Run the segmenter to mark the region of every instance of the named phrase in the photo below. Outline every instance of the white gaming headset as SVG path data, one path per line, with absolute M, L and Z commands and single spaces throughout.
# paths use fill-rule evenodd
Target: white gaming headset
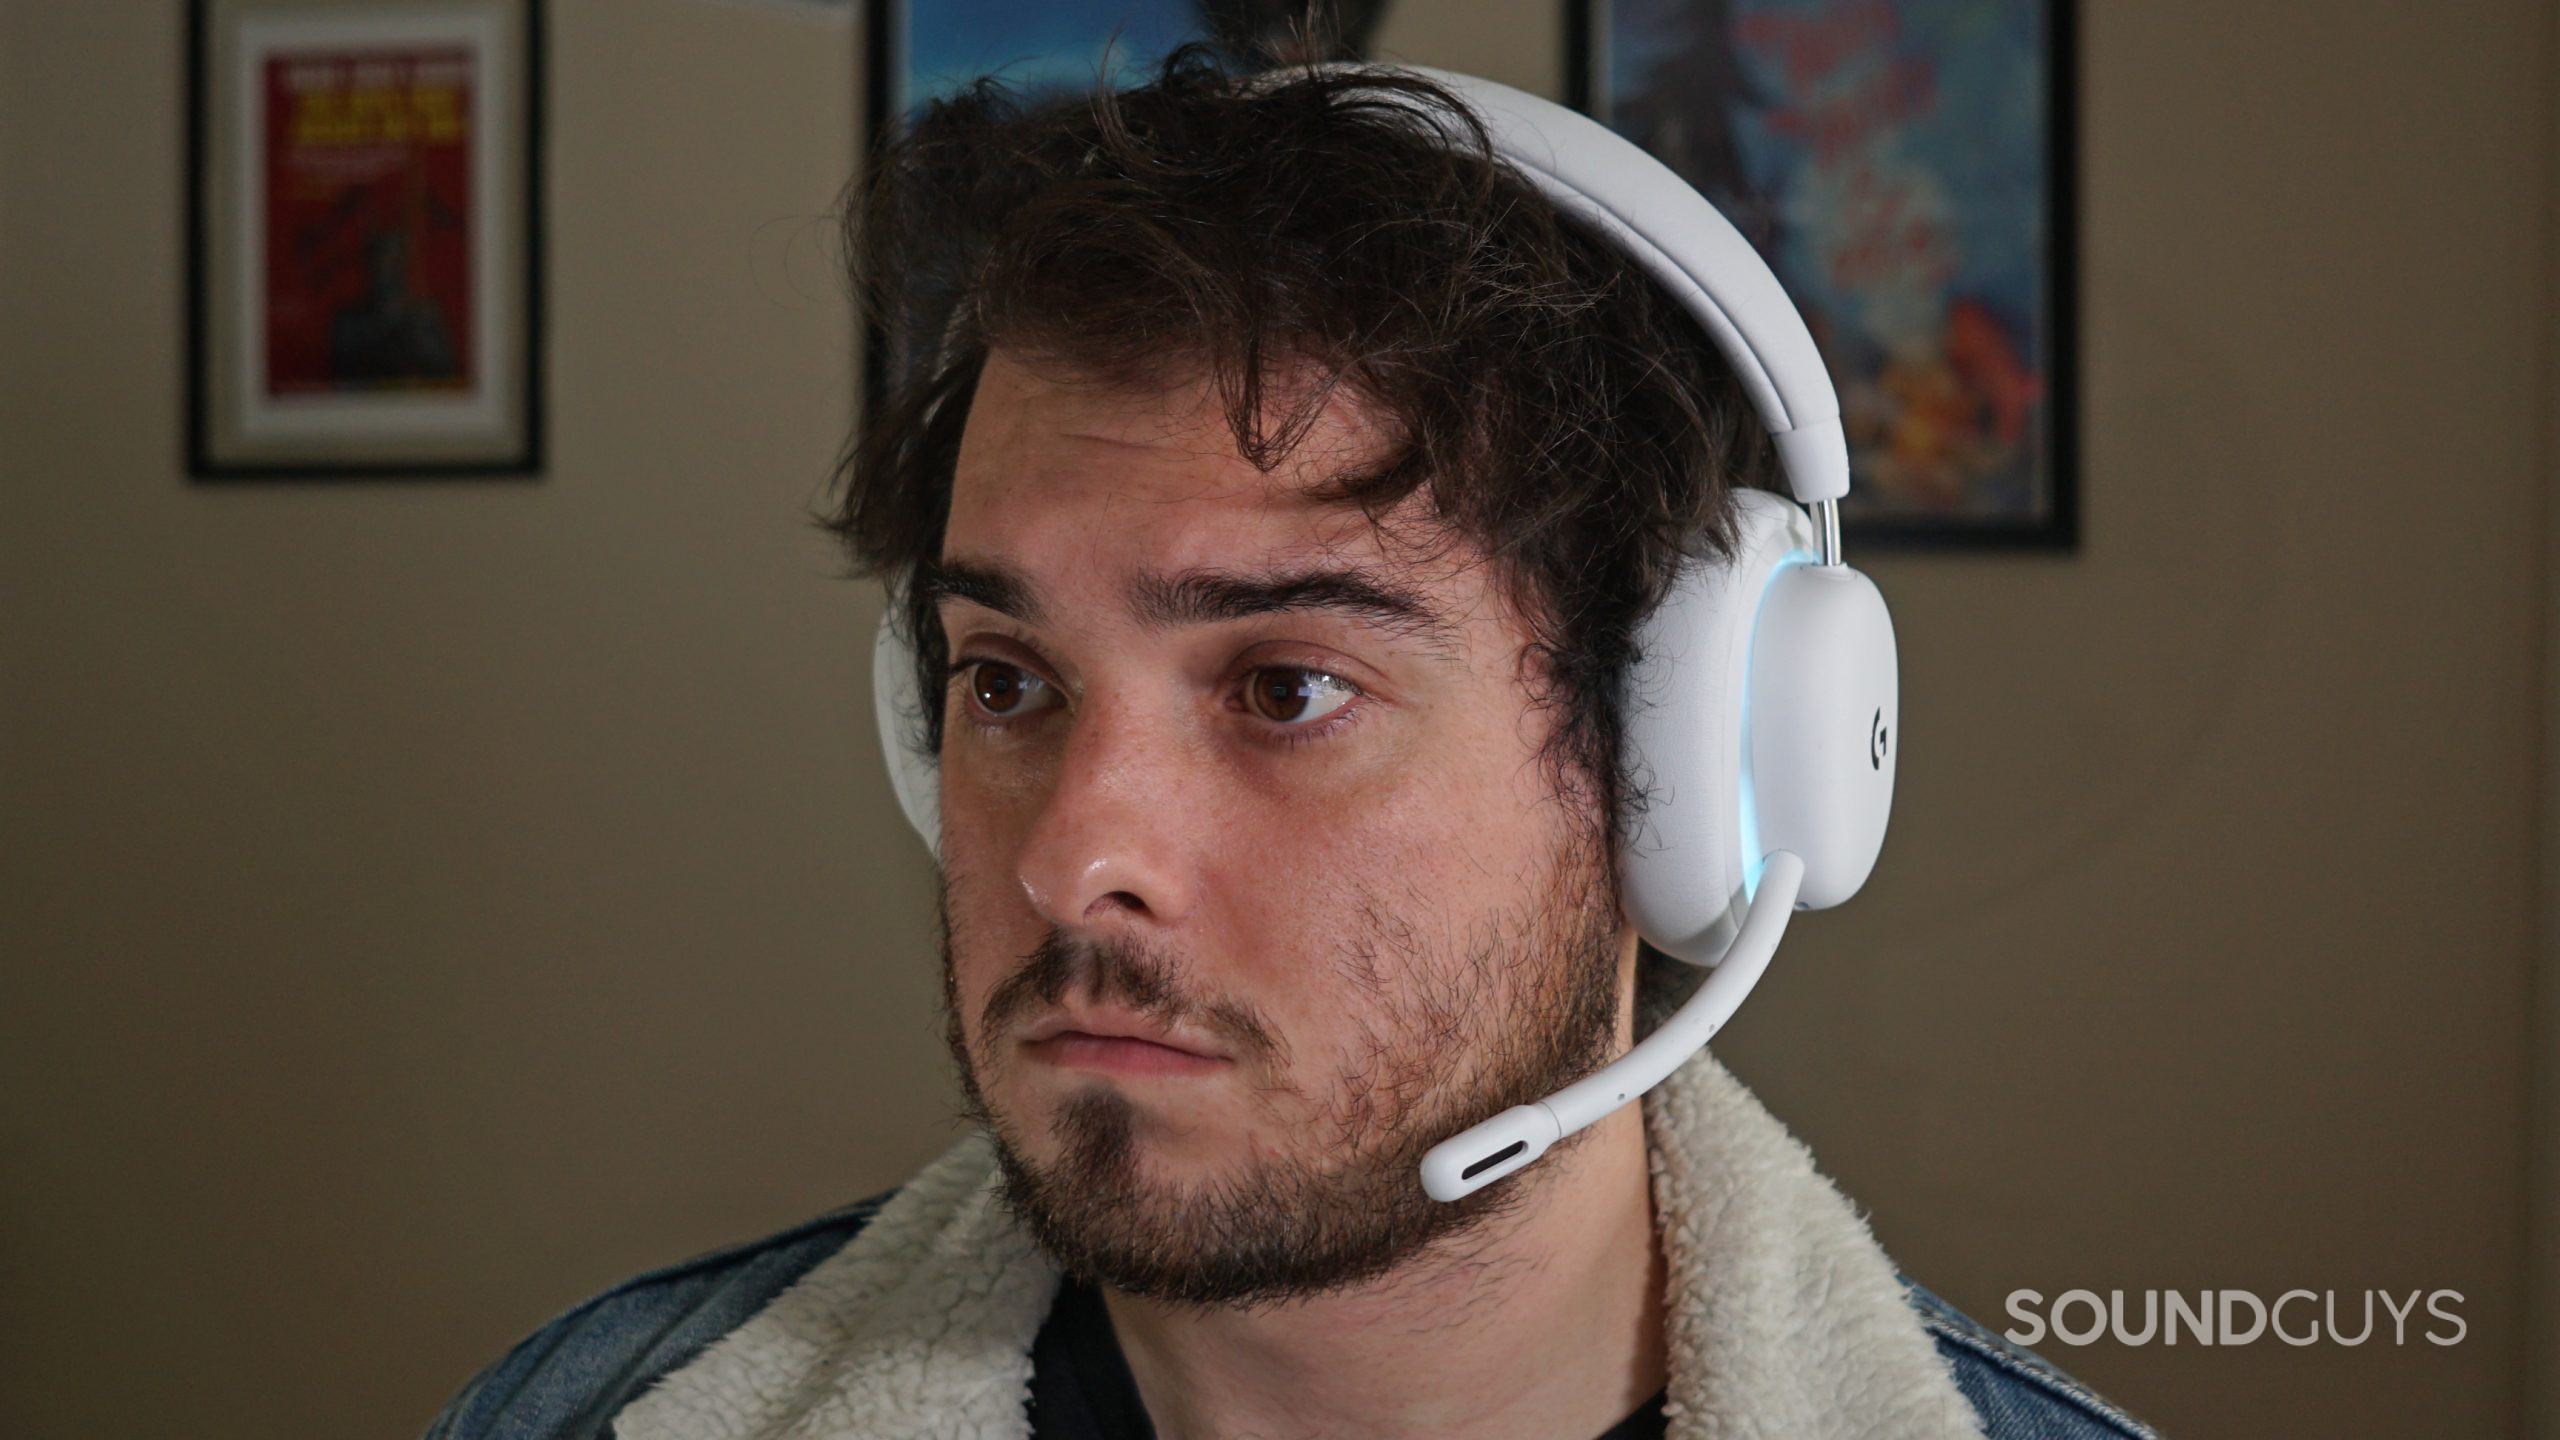
M 1806 325 L 1761 257 L 1711 203 L 1650 154 L 1594 120 L 1526 93 L 1473 77 L 1408 66 L 1460 95 L 1486 124 L 1497 153 L 1571 216 L 1615 243 L 1694 315 L 1738 376 L 1774 443 L 1795 504 L 1762 490 L 1736 490 L 1738 541 L 1729 562 L 1693 560 L 1640 633 L 1641 658 L 1628 682 L 1625 744 L 1631 781 L 1650 801 L 1619 857 L 1624 913 L 1653 948 L 1713 972 L 1673 1015 L 1616 1061 L 1542 1101 L 1512 1108 L 1434 1147 L 1420 1168 L 1427 1194 L 1451 1202 L 1522 1169 L 1555 1143 L 1647 1092 L 1703 1047 L 1738 1008 L 1769 963 L 1793 910 L 1831 908 L 1856 893 L 1872 869 L 1886 830 L 1895 770 L 1898 686 L 1895 642 L 1887 607 L 1872 581 L 1841 562 L 1836 502 L 1849 490 L 1847 450 L 1835 390 Z M 911 649 L 884 617 L 873 654 L 877 715 L 893 785 L 908 821 L 939 852 L 937 765 L 902 742 L 903 725 L 921 712 Z

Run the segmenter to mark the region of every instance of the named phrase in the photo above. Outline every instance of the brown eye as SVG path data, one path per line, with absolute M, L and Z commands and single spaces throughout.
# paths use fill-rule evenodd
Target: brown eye
M 1268 667 L 1254 671 L 1248 679 L 1247 699 L 1255 714 L 1282 725 L 1303 726 L 1329 717 L 1343 708 L 1361 692 L 1348 682 L 1324 672 L 1294 667 Z
M 1043 694 L 1048 688 L 1046 683 L 1017 666 L 993 661 L 978 661 L 969 668 L 968 683 L 973 699 L 983 712 L 999 718 L 1022 714 L 1038 708 L 1044 703 Z

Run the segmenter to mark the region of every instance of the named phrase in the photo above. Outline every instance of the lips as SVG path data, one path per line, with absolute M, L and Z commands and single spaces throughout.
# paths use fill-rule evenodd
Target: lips
M 1227 1070 L 1230 1062 L 1139 1039 L 1098 1036 L 1074 1030 L 1066 1030 L 1024 1046 L 1024 1052 L 1031 1060 L 1062 1069 L 1096 1073 L 1131 1080 L 1214 1076 Z
M 1230 1059 L 1202 1039 L 1162 1026 L 1128 1009 L 1055 1011 L 1024 1033 L 1024 1054 L 1037 1062 L 1065 1069 L 1092 1072 L 1133 1080 L 1213 1075 L 1228 1069 Z
M 1194 1060 L 1223 1061 L 1228 1057 L 1207 1042 L 1165 1028 L 1130 1010 L 1107 1009 L 1088 1011 L 1056 1011 L 1031 1027 L 1023 1037 L 1026 1044 L 1037 1046 L 1078 1036 L 1094 1040 L 1128 1042 L 1155 1048 Z

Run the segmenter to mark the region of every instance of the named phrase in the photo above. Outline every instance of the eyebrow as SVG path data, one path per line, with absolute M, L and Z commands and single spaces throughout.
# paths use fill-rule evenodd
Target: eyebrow
M 961 559 L 931 563 L 922 579 L 927 598 L 936 610 L 953 600 L 966 601 L 1028 625 L 1041 623 L 1045 612 L 1037 586 L 1018 570 L 1001 563 Z
M 1141 576 L 1132 587 L 1133 609 L 1142 623 L 1161 628 L 1217 623 L 1268 614 L 1314 611 L 1335 612 L 1398 634 L 1439 642 L 1453 639 L 1455 626 L 1416 591 L 1388 579 L 1353 569 L 1312 568 L 1260 573 L 1196 570 L 1170 576 Z
M 1160 629 L 1212 624 L 1277 613 L 1334 612 L 1442 650 L 1453 645 L 1459 627 L 1417 591 L 1393 580 L 1357 569 L 1316 567 L 1258 572 L 1197 569 L 1170 575 L 1141 575 L 1130 587 L 1131 610 L 1143 626 Z M 1027 624 L 1041 624 L 1047 610 L 1038 586 L 1020 571 L 1000 562 L 957 559 L 937 563 L 925 583 L 935 607 L 954 600 L 966 601 Z

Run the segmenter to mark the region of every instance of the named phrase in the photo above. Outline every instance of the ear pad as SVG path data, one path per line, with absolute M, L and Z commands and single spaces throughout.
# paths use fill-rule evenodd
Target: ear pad
M 1638 811 L 1619 857 L 1623 908 L 1640 935 L 1655 948 L 1695 964 L 1713 963 L 1734 937 L 1764 849 L 1753 814 L 1746 728 L 1755 621 L 1774 576 L 1811 563 L 1817 543 L 1804 510 L 1773 493 L 1748 489 L 1735 491 L 1736 547 L 1731 563 L 1693 560 L 1639 634 L 1640 657 L 1626 688 L 1625 767 Z
M 932 758 L 917 751 L 911 742 L 922 734 L 923 713 L 913 650 L 896 632 L 891 620 L 900 607 L 893 593 L 875 638 L 872 673 L 879 737 L 896 797 L 904 816 L 939 860 L 938 767 Z

